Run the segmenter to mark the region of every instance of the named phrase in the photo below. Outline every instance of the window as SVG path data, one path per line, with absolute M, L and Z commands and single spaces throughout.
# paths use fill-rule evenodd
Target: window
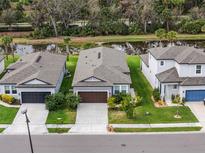
M 163 66 L 164 65 L 164 61 L 160 61 L 160 66 Z
M 6 86 L 4 87 L 5 89 L 5 94 L 10 94 L 10 86 Z
M 128 93 L 128 90 L 126 85 L 122 85 L 121 88 L 121 92 L 124 93 Z
M 120 86 L 114 86 L 114 94 L 119 94 L 120 92 Z
M 173 89 L 178 89 L 178 85 L 173 85 Z
M 12 94 L 17 94 L 17 91 L 15 86 L 12 86 Z
M 201 74 L 202 68 L 202 66 L 200 65 L 196 65 L 196 74 Z
M 128 85 L 115 85 L 113 91 L 114 94 L 124 93 L 128 93 Z

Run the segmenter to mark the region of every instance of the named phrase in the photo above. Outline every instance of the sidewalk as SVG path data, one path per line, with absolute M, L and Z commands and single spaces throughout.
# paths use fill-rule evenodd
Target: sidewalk
M 178 127 L 201 127 L 203 126 L 199 123 L 168 123 L 166 124 L 110 124 L 112 127 L 117 128 L 163 128 Z

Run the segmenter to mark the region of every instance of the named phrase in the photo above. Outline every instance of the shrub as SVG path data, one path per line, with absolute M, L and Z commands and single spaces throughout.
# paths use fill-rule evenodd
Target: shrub
M 80 97 L 75 95 L 71 93 L 70 93 L 66 95 L 65 98 L 66 106 L 71 109 L 76 109 L 78 105 L 80 102 Z
M 124 98 L 125 98 L 129 95 L 125 93 L 120 93 L 113 96 L 117 99 L 114 99 L 117 101 L 114 103 L 119 104 L 120 104 L 122 100 L 123 102 Z
M 205 32 L 205 24 L 203 27 L 202 25 L 201 31 L 204 32 Z
M 181 104 L 182 102 L 181 101 L 181 97 L 178 95 L 176 95 L 173 101 L 172 102 L 172 103 L 177 104 Z
M 187 33 L 196 34 L 202 32 L 202 28 L 205 24 L 205 20 L 195 20 L 193 21 L 188 21 L 183 24 L 185 25 L 182 25 L 181 30 L 183 32 Z
M 154 99 L 156 102 L 160 100 L 160 92 L 158 88 L 155 88 L 153 91 L 153 95 Z
M 132 34 L 140 34 L 141 32 L 140 26 L 136 23 L 132 23 L 131 25 L 130 23 L 129 29 L 129 33 Z
M 47 96 L 45 101 L 46 105 L 46 107 L 49 111 L 53 111 L 61 109 L 67 106 L 66 105 L 66 104 L 64 96 L 62 93 L 58 93 L 54 94 Z
M 113 96 L 109 98 L 107 102 L 108 102 L 108 107 L 111 109 L 115 109 L 116 107 L 116 98 Z
M 2 97 L 2 101 L 9 104 L 12 104 L 14 100 L 14 97 L 10 95 L 4 94 L 2 94 L 1 97 Z

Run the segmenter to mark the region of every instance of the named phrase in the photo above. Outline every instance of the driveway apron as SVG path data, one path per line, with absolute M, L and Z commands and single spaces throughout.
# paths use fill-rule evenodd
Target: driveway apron
M 11 126 L 10 126 L 2 133 L 7 134 L 27 134 L 28 132 L 26 124 L 26 120 L 25 115 L 22 114 L 21 111 L 26 108 L 27 110 L 27 114 L 30 121 L 30 128 L 31 134 L 45 134 L 48 132 L 46 127 L 45 124 L 48 114 L 48 110 L 46 110 L 45 105 L 46 104 L 39 104 L 35 103 L 37 104 L 22 104 Z
M 197 118 L 203 127 L 202 131 L 205 131 L 205 105 L 203 103 L 199 102 L 191 102 L 193 103 L 189 103 L 187 104 L 191 110 Z
M 71 128 L 70 132 L 73 133 L 107 133 L 107 127 L 106 129 L 108 122 L 108 108 L 106 103 L 80 103 L 77 110 L 76 124 Z

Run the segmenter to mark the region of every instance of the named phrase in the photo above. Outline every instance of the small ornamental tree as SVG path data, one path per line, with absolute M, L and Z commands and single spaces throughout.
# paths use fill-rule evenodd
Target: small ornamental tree
M 166 36 L 169 41 L 170 41 L 170 42 L 172 46 L 173 40 L 174 42 L 177 38 L 177 32 L 173 31 L 169 31 Z
M 160 45 L 161 47 L 161 43 L 162 39 L 166 37 L 166 30 L 161 28 L 155 31 L 155 35 L 160 39 Z

